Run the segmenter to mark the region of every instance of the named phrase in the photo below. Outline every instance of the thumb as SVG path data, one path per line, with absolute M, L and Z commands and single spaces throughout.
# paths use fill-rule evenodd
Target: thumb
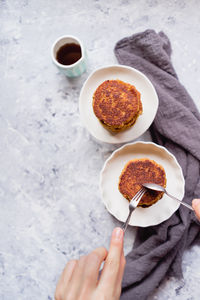
M 195 213 L 198 219 L 200 220 L 200 199 L 194 199 L 192 202 L 192 206 L 195 211 Z

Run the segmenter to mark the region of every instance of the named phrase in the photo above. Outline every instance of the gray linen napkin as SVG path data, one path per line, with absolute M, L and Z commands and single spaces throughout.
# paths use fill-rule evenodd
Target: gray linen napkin
M 115 54 L 120 64 L 131 66 L 143 72 L 152 82 L 157 92 L 159 99 L 159 106 L 157 114 L 153 123 L 150 129 L 153 141 L 165 147 L 174 154 L 182 168 L 185 180 L 185 194 L 184 201 L 191 204 L 192 199 L 200 196 L 200 115 L 193 101 L 185 89 L 178 80 L 178 78 L 170 60 L 171 50 L 170 42 L 166 35 L 162 32 L 158 34 L 152 30 L 146 30 L 146 31 L 121 40 L 115 45 Z M 182 273 L 181 263 L 184 250 L 200 238 L 199 231 L 200 227 L 195 221 L 194 215 L 191 211 L 181 205 L 179 210 L 169 219 L 159 225 L 146 228 L 139 228 L 136 241 L 132 250 L 126 257 L 127 262 L 122 287 L 122 291 L 121 300 L 142 300 L 147 299 L 148 295 L 155 289 L 164 278 L 166 274 L 181 277 Z

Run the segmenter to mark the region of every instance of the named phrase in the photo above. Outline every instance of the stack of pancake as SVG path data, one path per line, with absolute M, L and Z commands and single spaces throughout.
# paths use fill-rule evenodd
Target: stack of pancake
M 120 80 L 106 80 L 97 88 L 93 96 L 93 109 L 96 116 L 104 127 L 114 132 L 118 132 L 133 126 L 136 121 L 138 117 L 142 112 L 142 106 L 140 94 L 134 86 L 128 83 L 126 83 Z
M 143 183 L 153 183 L 158 184 L 166 188 L 166 176 L 164 168 L 153 160 L 146 158 L 140 159 L 135 159 L 128 162 L 125 166 L 121 173 L 118 186 L 119 190 L 126 199 L 130 201 L 133 197 L 141 188 Z M 160 192 L 147 190 L 145 194 L 142 197 L 138 205 L 139 206 L 146 207 L 150 206 L 158 201 L 163 196 L 163 192 Z

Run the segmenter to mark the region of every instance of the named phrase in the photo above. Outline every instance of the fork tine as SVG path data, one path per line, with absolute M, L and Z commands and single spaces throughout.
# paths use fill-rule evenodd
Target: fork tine
M 131 203 L 135 201 L 137 201 L 137 200 L 141 195 L 142 194 L 147 190 L 143 187 L 141 187 L 141 188 L 133 197 L 130 202 Z
M 133 211 L 137 206 L 137 201 L 141 201 L 140 200 L 145 192 L 146 192 L 146 188 L 142 187 L 134 196 L 130 202 L 129 205 L 129 214 L 127 218 L 122 227 L 122 228 L 124 231 L 125 232 L 129 223 L 130 218 Z

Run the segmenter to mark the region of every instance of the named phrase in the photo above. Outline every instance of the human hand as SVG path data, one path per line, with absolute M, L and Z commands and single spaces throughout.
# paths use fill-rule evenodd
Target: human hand
M 69 261 L 64 269 L 56 287 L 55 298 L 57 300 L 118 300 L 121 293 L 121 284 L 125 266 L 125 259 L 123 249 L 123 241 L 124 233 L 121 228 L 115 228 L 112 234 L 109 251 L 108 251 L 103 247 L 93 250 L 90 254 L 83 256 L 78 260 L 73 260 Z M 103 261 L 104 265 L 100 277 L 99 274 L 99 269 Z
M 200 199 L 194 199 L 192 202 L 192 206 L 195 211 L 195 213 L 197 217 L 199 220 L 200 222 Z

